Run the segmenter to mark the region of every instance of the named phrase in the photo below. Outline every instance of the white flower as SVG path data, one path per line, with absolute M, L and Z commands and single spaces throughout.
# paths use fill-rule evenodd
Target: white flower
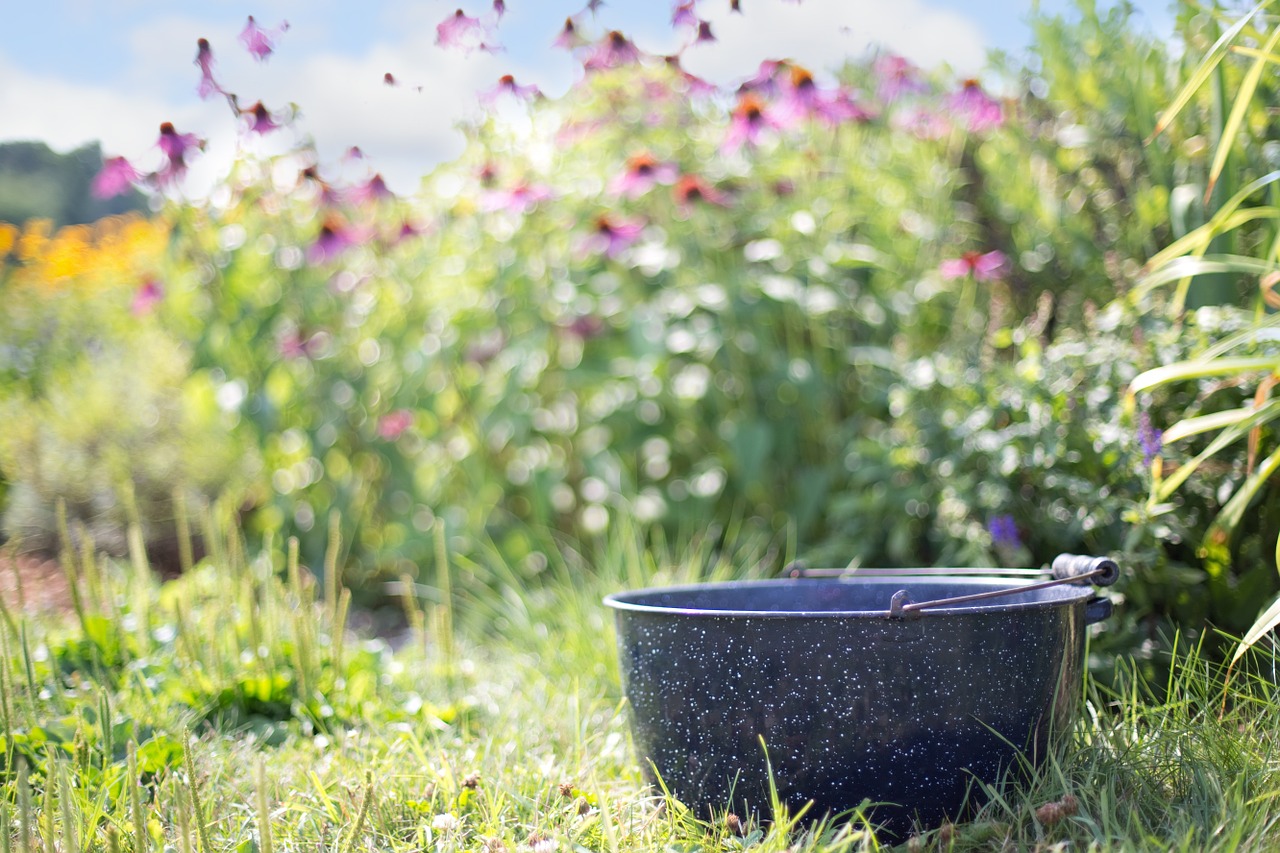
M 444 832 L 449 832 L 455 829 L 459 826 L 460 822 L 458 818 L 452 814 L 448 813 L 443 813 L 435 816 L 432 821 L 431 826 L 433 830 Z

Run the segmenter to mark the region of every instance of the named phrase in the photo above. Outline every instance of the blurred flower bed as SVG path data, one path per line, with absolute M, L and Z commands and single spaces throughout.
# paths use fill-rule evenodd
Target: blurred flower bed
M 1123 9 L 1100 14 L 1087 2 L 1068 18 L 1036 17 L 1033 61 L 997 60 L 1006 95 L 884 53 L 870 56 L 825 79 L 794 61 L 767 62 L 736 90 L 717 88 L 683 71 L 677 57 L 649 57 L 620 33 L 563 36 L 587 68 L 581 83 L 555 101 L 504 77 L 461 158 L 430 173 L 416 197 L 396 198 L 358 153 L 324 164 L 305 140 L 267 155 L 256 140 L 287 132 L 290 115 L 229 97 L 246 142 L 233 171 L 206 201 L 169 201 L 150 221 L 120 220 L 50 235 L 37 223 L 0 232 L 6 312 L 0 337 L 0 459 L 9 534 L 51 543 L 58 495 L 76 521 L 107 543 L 136 512 L 162 541 L 180 503 L 202 506 L 222 495 L 254 529 L 292 529 L 309 563 L 320 565 L 330 516 L 340 517 L 351 579 L 375 598 L 380 581 L 433 564 L 441 525 L 450 549 L 479 565 L 494 549 L 535 583 L 549 548 L 606 537 L 619 525 L 653 527 L 672 537 L 748 529 L 777 537 L 779 552 L 830 565 L 1038 565 L 1065 551 L 1117 554 L 1130 568 L 1118 645 L 1157 641 L 1163 629 L 1211 621 L 1239 633 L 1277 585 L 1272 549 L 1280 518 L 1274 487 L 1232 531 L 1228 557 L 1208 566 L 1200 543 L 1254 462 L 1242 443 L 1218 453 L 1164 506 L 1148 500 L 1165 464 L 1205 448 L 1194 439 L 1166 448 L 1159 433 L 1188 412 L 1226 411 L 1255 396 L 1256 386 L 1180 385 L 1134 395 L 1129 386 L 1143 371 L 1190 356 L 1256 320 L 1254 291 L 1194 291 L 1193 312 L 1170 315 L 1164 291 L 1136 288 L 1148 258 L 1210 219 L 1220 203 L 1204 199 L 1214 105 L 1202 93 L 1165 128 L 1154 117 L 1177 94 L 1178 51 L 1132 27 Z M 102 186 L 172 186 L 203 143 L 167 124 L 158 143 L 162 164 L 148 175 L 117 158 L 103 171 Z M 1215 13 L 1185 9 L 1180 25 L 1193 49 Z M 208 43 L 200 44 L 202 95 L 219 96 Z M 1233 167 L 1241 174 L 1265 166 L 1264 146 L 1247 144 Z M 1223 64 L 1228 85 L 1246 72 Z

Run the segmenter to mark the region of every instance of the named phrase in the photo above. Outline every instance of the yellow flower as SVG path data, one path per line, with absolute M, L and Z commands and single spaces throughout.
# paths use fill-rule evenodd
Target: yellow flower
M 39 291 L 52 292 L 71 290 L 86 292 L 123 287 L 134 288 L 141 279 L 155 275 L 162 261 L 169 234 L 166 224 L 133 214 L 105 218 L 92 224 L 67 226 L 52 234 L 49 220 L 31 220 L 20 233 L 14 228 L 6 237 L 17 246 L 16 257 L 20 264 L 13 274 L 12 281 Z M 6 232 L 0 232 L 0 250 L 5 246 Z

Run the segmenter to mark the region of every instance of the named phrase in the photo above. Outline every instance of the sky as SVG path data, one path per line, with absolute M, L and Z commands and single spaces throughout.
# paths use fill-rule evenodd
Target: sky
M 260 99 L 273 109 L 294 102 L 302 112 L 300 126 L 314 138 L 323 159 L 335 159 L 355 144 L 395 190 L 408 193 L 431 167 L 459 155 L 464 142 L 456 123 L 478 113 L 477 95 L 508 73 L 552 96 L 565 92 L 582 73 L 572 56 L 550 46 L 567 16 L 579 14 L 586 0 L 510 0 L 497 32 L 502 51 L 468 53 L 435 45 L 436 25 L 460 7 L 473 16 L 490 14 L 491 0 L 258 0 L 246 3 L 186 0 L 0 0 L 0 141 L 39 140 L 62 152 L 97 139 L 107 155 L 121 155 L 145 164 L 159 155 L 154 146 L 161 121 L 209 140 L 206 155 L 193 178 L 213 181 L 235 152 L 235 124 L 225 100 L 200 100 L 195 91 L 201 75 L 193 63 L 198 37 L 211 41 L 219 81 L 248 103 Z M 832 69 L 874 47 L 900 54 L 927 68 L 946 63 L 963 76 L 979 76 L 991 49 L 1022 55 L 1029 41 L 1027 0 L 741 0 L 742 14 L 731 14 L 729 0 L 698 0 L 697 15 L 710 21 L 718 41 L 688 48 L 684 68 L 722 84 L 748 78 L 764 58 L 792 58 L 816 70 Z M 671 28 L 672 0 L 608 0 L 596 13 L 578 17 L 594 33 L 619 28 L 646 51 L 661 54 L 677 51 L 689 38 Z M 271 57 L 257 63 L 236 40 L 249 15 L 268 30 L 288 21 Z M 1156 33 L 1171 31 L 1170 0 L 1131 0 L 1138 23 Z M 1040 0 L 1042 11 L 1057 12 L 1073 7 L 1075 0 Z M 388 71 L 402 84 L 392 88 L 382 81 Z

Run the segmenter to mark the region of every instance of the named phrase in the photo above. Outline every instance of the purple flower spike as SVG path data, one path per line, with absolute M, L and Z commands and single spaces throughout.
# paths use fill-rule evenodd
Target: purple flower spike
M 1139 415 L 1137 435 L 1138 442 L 1143 454 L 1143 461 L 1145 466 L 1150 467 L 1161 454 L 1163 447 L 1163 431 L 1154 428 L 1148 413 L 1144 412 Z
M 251 14 L 239 36 L 239 40 L 250 53 L 259 61 L 264 61 L 273 52 L 275 40 L 290 28 L 287 21 L 282 22 L 278 27 L 271 31 L 266 30 L 259 26 Z
M 103 199 L 112 198 L 126 192 L 135 182 L 139 181 L 140 176 L 125 157 L 110 157 L 105 160 L 101 169 L 94 179 L 91 185 L 91 192 L 96 198 Z
M 213 76 L 213 57 L 209 41 L 205 38 L 199 38 L 197 55 L 195 62 L 201 72 L 201 79 L 197 89 L 198 96 L 202 99 L 207 99 L 216 94 L 226 94 L 225 90 L 217 83 Z
M 980 133 L 1001 127 L 1004 121 L 1002 108 L 999 103 L 986 94 L 976 80 L 971 79 L 965 81 L 961 90 L 951 95 L 947 100 L 947 106 L 954 116 L 963 122 L 968 131 L 972 133 Z
M 1016 523 L 1012 515 L 1008 514 L 1001 514 L 989 519 L 987 528 L 992 538 L 993 546 L 1004 548 L 1017 548 L 1022 546 Z
M 589 71 L 608 69 L 635 63 L 641 58 L 641 52 L 624 34 L 616 29 L 608 33 L 594 48 L 584 63 L 584 68 Z

